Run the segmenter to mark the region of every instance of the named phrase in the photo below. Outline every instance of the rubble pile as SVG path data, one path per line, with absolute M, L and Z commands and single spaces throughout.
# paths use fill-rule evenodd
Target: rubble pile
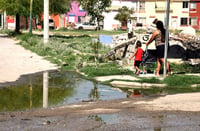
M 182 43 L 184 47 L 185 45 L 186 49 L 194 51 L 195 50 L 199 50 L 200 48 L 200 37 L 196 35 L 196 33 L 195 29 L 191 28 L 193 27 L 189 27 L 184 30 L 180 32 L 178 36 L 182 39 Z
M 199 50 L 200 48 L 200 37 L 197 37 L 193 39 L 184 39 L 182 43 L 183 45 L 184 46 L 188 49 L 194 51 L 195 50 Z

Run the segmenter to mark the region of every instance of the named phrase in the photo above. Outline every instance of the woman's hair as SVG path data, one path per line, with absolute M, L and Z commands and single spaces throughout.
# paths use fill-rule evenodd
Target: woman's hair
M 165 29 L 162 21 L 157 21 L 156 24 L 157 29 L 161 31 L 162 35 L 162 40 L 165 40 Z
M 152 23 L 155 24 L 157 23 L 158 19 L 156 17 Z
M 136 43 L 136 48 L 143 46 L 140 44 L 142 44 L 141 41 L 138 40 Z

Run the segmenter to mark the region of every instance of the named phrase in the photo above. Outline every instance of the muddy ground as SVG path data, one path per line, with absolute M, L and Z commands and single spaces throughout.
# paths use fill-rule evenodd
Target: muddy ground
M 71 131 L 129 131 L 141 130 L 148 131 L 192 131 L 196 131 L 200 130 L 200 111 L 180 111 L 181 107 L 173 110 L 170 109 L 170 103 L 168 103 L 169 109 L 161 106 L 156 108 L 154 104 L 145 104 L 154 100 L 158 98 L 147 99 L 143 98 L 136 99 L 132 98 L 117 100 L 108 101 L 84 102 L 74 105 L 68 105 L 61 107 L 57 107 L 49 109 L 42 109 L 23 112 L 1 113 L 0 116 L 0 130 L 10 130 L 19 131 L 24 130 L 28 131 L 41 130 L 49 130 L 64 131 L 62 130 Z M 139 104 L 137 103 L 143 101 L 143 104 Z
M 44 131 L 48 130 L 64 131 L 62 130 L 71 131 L 133 131 L 137 130 L 148 131 L 161 131 L 165 130 L 170 131 L 196 131 L 200 130 L 200 106 L 199 99 L 200 93 L 186 93 L 188 94 L 166 95 L 168 96 L 149 98 L 130 98 L 106 101 L 84 102 L 57 107 L 27 111 L 13 112 L 8 112 L 0 113 L 0 130 L 5 131 L 36 131 L 40 130 Z M 1 75 L 0 79 L 0 83 L 18 80 L 19 75 L 37 72 L 45 70 L 56 69 L 57 67 L 33 53 L 15 44 L 16 42 L 7 38 L 0 37 L 1 42 L 0 47 L 1 58 L 0 71 Z

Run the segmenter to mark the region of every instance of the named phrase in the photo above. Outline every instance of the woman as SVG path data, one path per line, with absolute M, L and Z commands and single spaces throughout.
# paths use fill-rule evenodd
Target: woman
M 156 28 L 157 28 L 153 33 L 150 39 L 146 44 L 147 47 L 154 39 L 155 41 L 156 50 L 157 64 L 157 68 L 155 72 L 155 75 L 158 76 L 159 76 L 159 72 L 161 67 L 161 63 L 164 63 L 164 57 L 165 41 L 165 29 L 162 21 L 157 21 L 156 24 Z M 167 70 L 169 73 L 169 64 L 167 61 Z

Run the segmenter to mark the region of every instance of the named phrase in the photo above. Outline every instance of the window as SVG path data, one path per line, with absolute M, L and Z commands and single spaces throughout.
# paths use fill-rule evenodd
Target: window
M 140 1 L 139 6 L 139 10 L 143 10 L 144 12 L 145 8 L 145 1 Z
M 191 2 L 190 5 L 190 10 L 196 10 L 196 2 Z
M 139 17 L 139 23 L 143 23 L 141 24 L 146 25 L 146 18 L 144 17 Z
M 181 25 L 188 25 L 188 18 L 181 18 Z
M 197 18 L 193 17 L 195 18 L 190 18 L 189 24 L 193 26 L 197 25 Z
M 78 16 L 78 23 L 82 23 L 82 17 L 80 16 Z
M 183 8 L 188 8 L 188 2 L 187 1 L 183 1 Z

